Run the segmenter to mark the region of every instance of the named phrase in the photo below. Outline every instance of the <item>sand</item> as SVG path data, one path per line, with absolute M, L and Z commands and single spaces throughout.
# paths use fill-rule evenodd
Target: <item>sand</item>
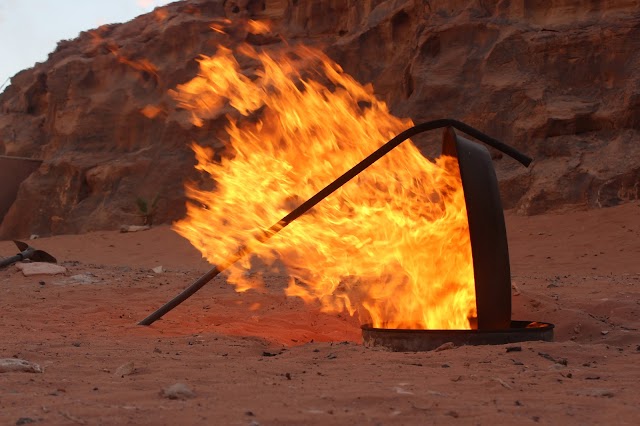
M 102 232 L 37 239 L 31 245 L 50 252 L 69 270 L 65 275 L 26 277 L 14 266 L 0 270 L 0 358 L 20 358 L 42 366 L 44 373 L 0 372 L 0 424 L 27 424 L 30 420 L 47 424 L 465 424 L 637 424 L 640 413 L 640 203 L 636 202 L 612 208 L 528 217 L 507 216 L 514 290 L 514 318 L 556 323 L 556 341 L 519 343 L 520 351 L 506 351 L 511 345 L 455 348 L 438 352 L 398 353 L 362 346 L 357 320 L 346 315 L 328 315 L 282 294 L 287 276 L 268 275 L 265 291 L 238 294 L 219 277 L 152 327 L 137 327 L 136 323 L 210 268 L 197 251 L 166 226 L 135 233 Z M 11 242 L 0 242 L 0 256 L 16 253 Z M 176 384 L 186 385 L 170 399 L 164 391 Z M 164 272 L 155 274 L 152 268 L 162 265 Z

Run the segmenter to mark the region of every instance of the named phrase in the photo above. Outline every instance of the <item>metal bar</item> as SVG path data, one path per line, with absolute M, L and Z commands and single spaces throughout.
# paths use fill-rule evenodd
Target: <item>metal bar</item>
M 510 156 L 527 167 L 531 163 L 532 159 L 513 148 L 459 121 L 451 119 L 440 119 L 419 124 L 404 131 L 383 145 L 359 163 L 339 177 L 266 230 L 256 236 L 257 243 L 263 243 L 320 202 L 403 142 L 408 139 L 420 133 L 445 127 L 451 126 L 493 147 Z M 246 247 L 242 247 L 222 263 L 216 265 L 175 297 L 138 323 L 140 325 L 150 325 L 190 297 L 212 279 L 225 270 L 239 259 L 251 252 Z
M 17 255 L 11 256 L 0 260 L 0 268 L 11 265 L 12 264 L 19 261 L 23 260 L 24 258 L 22 255 L 18 254 Z

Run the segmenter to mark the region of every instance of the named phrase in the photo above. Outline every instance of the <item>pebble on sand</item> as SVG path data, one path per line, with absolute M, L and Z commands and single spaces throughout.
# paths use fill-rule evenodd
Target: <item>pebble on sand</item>
M 196 397 L 195 393 L 185 384 L 181 383 L 177 383 L 168 387 L 161 392 L 161 396 L 168 399 L 177 400 L 177 399 L 184 400 Z
M 6 359 L 0 359 L 0 373 L 11 372 L 43 373 L 43 369 L 39 365 L 25 360 L 14 358 L 8 358 Z

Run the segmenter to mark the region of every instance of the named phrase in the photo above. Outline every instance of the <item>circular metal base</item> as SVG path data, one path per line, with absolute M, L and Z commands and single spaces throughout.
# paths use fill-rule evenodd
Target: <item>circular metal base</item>
M 434 330 L 412 329 L 389 329 L 373 328 L 370 324 L 366 324 L 361 327 L 365 346 L 382 346 L 398 352 L 408 352 L 429 351 L 435 349 L 444 344 L 450 342 L 457 346 L 468 345 L 495 345 L 529 341 L 553 341 L 553 333 L 554 325 L 549 323 L 526 321 L 511 321 L 510 328 L 494 330 Z

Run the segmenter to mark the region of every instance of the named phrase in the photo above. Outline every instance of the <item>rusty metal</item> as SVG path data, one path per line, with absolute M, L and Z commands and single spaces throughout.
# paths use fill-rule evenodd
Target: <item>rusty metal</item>
M 36 249 L 27 244 L 23 242 L 14 240 L 14 243 L 21 252 L 17 254 L 0 260 L 0 268 L 11 265 L 16 262 L 24 260 L 29 259 L 36 262 L 40 262 L 57 263 L 56 258 L 44 251 Z
M 254 240 L 262 244 L 338 189 L 403 142 L 408 139 L 420 133 L 440 128 L 449 127 L 455 128 L 510 156 L 527 167 L 531 163 L 532 159 L 514 148 L 499 141 L 462 122 L 451 119 L 441 119 L 423 123 L 410 128 L 401 133 L 386 143 L 341 176 L 299 206 L 269 228 L 255 235 Z M 240 247 L 237 251 L 226 259 L 221 264 L 216 265 L 175 297 L 138 323 L 140 325 L 150 325 L 190 297 L 212 279 L 240 259 L 249 254 L 250 250 L 245 247 Z
M 433 350 L 449 342 L 456 346 L 473 345 L 496 345 L 532 341 L 553 341 L 554 333 L 554 324 L 526 321 L 511 321 L 506 328 L 480 330 L 429 330 L 407 329 L 388 329 L 374 328 L 369 325 L 361 326 L 364 346 L 381 346 L 399 352 L 416 352 Z
M 366 346 L 381 346 L 400 352 L 428 351 L 450 342 L 456 346 L 473 345 L 504 344 L 535 340 L 553 341 L 554 324 L 511 320 L 511 283 L 507 237 L 498 183 L 489 152 L 484 146 L 468 140 L 456 134 L 452 127 L 448 127 L 443 134 L 442 154 L 457 157 L 463 188 L 468 220 L 474 271 L 477 318 L 474 330 L 427 330 L 374 328 L 370 325 L 362 326 L 363 340 Z
M 452 156 L 458 159 L 467 212 L 473 260 L 477 314 L 477 329 L 497 329 L 508 328 L 511 321 L 511 282 L 508 247 L 506 229 L 497 179 L 489 151 L 483 146 L 459 136 L 450 126 L 443 133 L 443 154 Z

